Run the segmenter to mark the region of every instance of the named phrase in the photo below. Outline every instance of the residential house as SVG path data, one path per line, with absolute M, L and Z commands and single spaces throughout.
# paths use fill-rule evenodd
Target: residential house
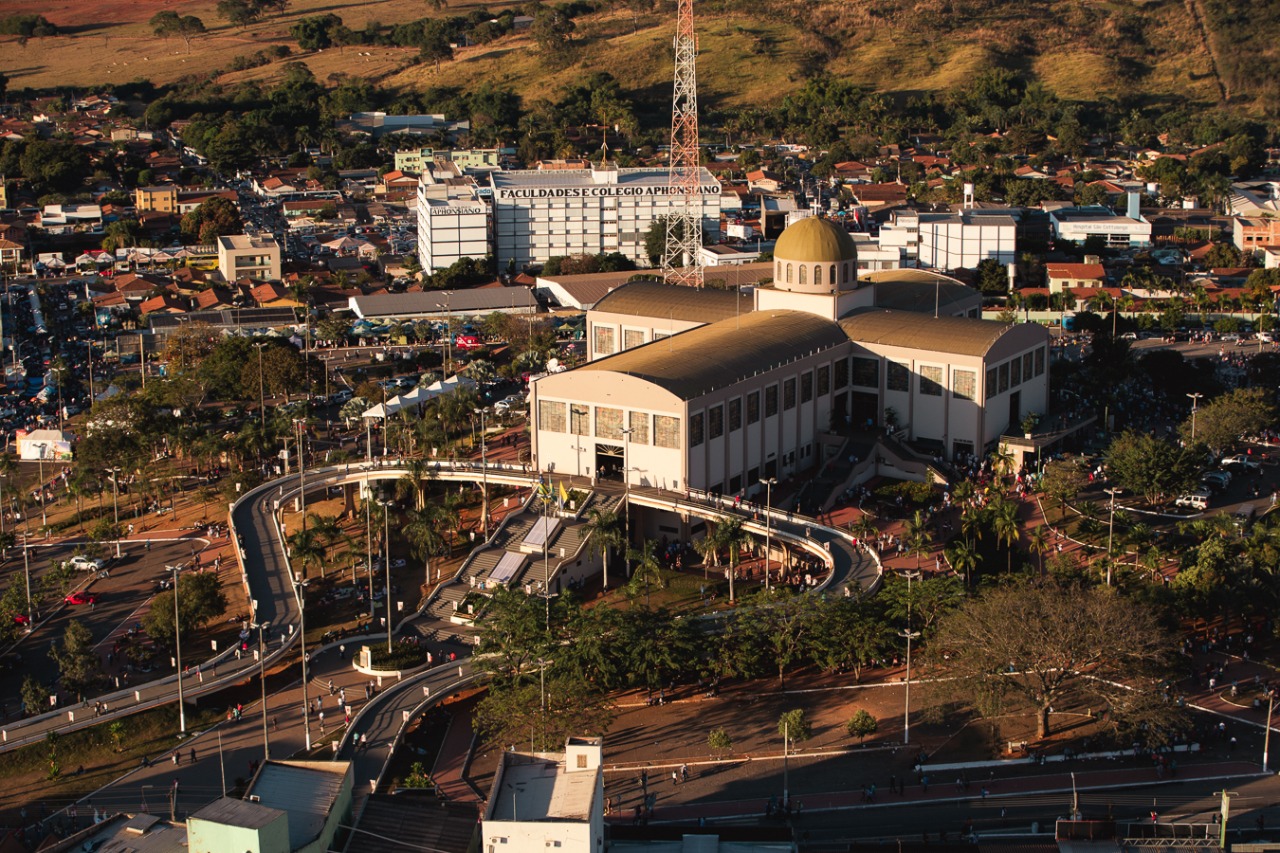
M 753 192 L 776 193 L 781 191 L 783 183 L 780 177 L 766 170 L 754 170 L 746 174 L 749 189 Z
M 1101 263 L 1052 263 L 1045 266 L 1050 294 L 1083 288 L 1099 288 L 1104 287 L 1106 280 L 1105 269 Z
M 281 278 L 281 249 L 278 243 L 269 237 L 254 236 L 242 234 L 221 236 L 217 238 L 218 268 L 225 281 L 237 281 L 244 277 L 277 281 Z
M 177 314 L 186 313 L 187 307 L 178 296 L 168 293 L 163 293 L 143 301 L 138 307 L 140 314 L 147 315 L 160 313 L 167 314 Z
M 1280 246 L 1280 219 L 1267 216 L 1257 216 L 1255 217 L 1236 217 L 1233 221 L 1232 236 L 1234 245 L 1245 255 L 1257 253 L 1270 246 Z

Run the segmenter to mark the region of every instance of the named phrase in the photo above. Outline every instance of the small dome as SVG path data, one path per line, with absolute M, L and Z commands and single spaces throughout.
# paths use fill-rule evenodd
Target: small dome
M 807 217 L 786 228 L 777 240 L 774 250 L 775 259 L 807 263 L 821 263 L 851 261 L 856 260 L 856 245 L 853 239 L 844 229 L 828 220 L 820 217 Z

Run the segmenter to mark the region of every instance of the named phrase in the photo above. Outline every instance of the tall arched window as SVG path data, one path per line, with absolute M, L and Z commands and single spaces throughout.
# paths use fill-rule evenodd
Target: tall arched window
M 815 266 L 814 283 L 815 285 L 820 286 L 823 284 L 822 277 L 823 279 L 821 266 Z
M 776 265 L 775 280 L 779 282 L 783 281 L 783 265 L 779 261 Z
M 837 270 L 836 265 L 832 264 L 829 269 L 831 284 L 833 287 L 839 284 L 837 277 Z
M 842 270 L 844 281 L 851 281 L 850 268 L 850 264 L 846 261 L 843 265 L 843 270 Z
M 791 285 L 792 281 L 792 265 L 788 264 L 786 268 L 786 283 Z
M 806 269 L 805 265 L 801 264 L 798 271 L 798 284 L 802 286 L 806 285 L 806 280 L 807 278 L 806 273 Z

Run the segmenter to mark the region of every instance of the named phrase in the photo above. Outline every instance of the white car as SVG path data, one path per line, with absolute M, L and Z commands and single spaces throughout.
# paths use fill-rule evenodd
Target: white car
M 75 555 L 67 563 L 73 568 L 80 571 L 97 571 L 105 568 L 105 562 L 100 559 L 91 558 L 83 555 Z
M 1249 455 L 1243 454 L 1236 454 L 1225 458 L 1220 462 L 1223 468 L 1239 466 L 1249 470 L 1260 470 L 1260 463 Z

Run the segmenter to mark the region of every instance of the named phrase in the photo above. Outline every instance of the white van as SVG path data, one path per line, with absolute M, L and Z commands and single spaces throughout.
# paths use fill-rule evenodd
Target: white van
M 1210 496 L 1208 492 L 1200 491 L 1180 496 L 1175 502 L 1175 506 L 1192 509 L 1198 511 L 1203 511 L 1207 509 L 1209 504 Z

